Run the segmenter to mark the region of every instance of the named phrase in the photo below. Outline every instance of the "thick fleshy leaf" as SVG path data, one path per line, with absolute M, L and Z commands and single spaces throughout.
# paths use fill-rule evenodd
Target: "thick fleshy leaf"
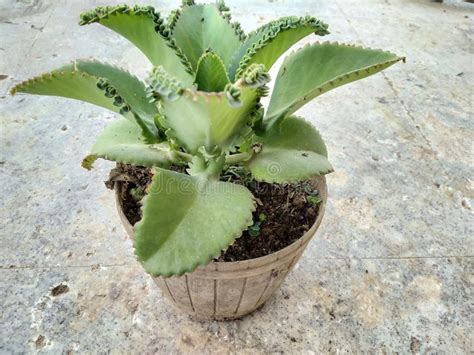
M 403 59 L 392 53 L 379 50 L 368 49 L 344 44 L 330 43 L 318 43 L 306 46 L 288 56 L 282 65 L 277 76 L 268 110 L 263 122 L 269 127 L 285 117 L 290 115 L 314 98 L 330 90 L 340 86 L 375 74 Z
M 91 24 L 96 22 L 118 33 L 129 40 L 143 52 L 154 66 L 162 66 L 172 75 L 178 78 L 185 85 L 189 87 L 193 82 L 193 77 L 190 73 L 190 67 L 186 59 L 170 39 L 168 31 L 163 20 L 153 7 L 149 6 L 138 6 L 130 7 L 126 5 L 120 5 L 116 6 L 102 6 L 81 14 L 81 25 Z
M 219 92 L 224 91 L 225 86 L 229 83 L 229 79 L 223 62 L 216 54 L 212 52 L 208 52 L 203 55 L 199 60 L 197 67 L 195 82 L 197 85 L 198 90 L 202 91 L 211 92 Z
M 107 126 L 98 136 L 96 142 L 92 148 L 90 155 L 85 158 L 83 162 L 83 168 L 90 169 L 97 158 L 101 158 L 127 164 L 152 167 L 152 166 L 167 167 L 170 163 L 170 151 L 168 143 L 152 144 L 147 144 L 143 139 L 140 128 L 135 124 L 123 119 L 118 119 Z
M 209 4 L 207 5 L 196 5 L 184 7 L 174 25 L 172 35 L 176 42 L 192 65 L 193 69 L 197 69 L 198 60 L 207 49 L 212 49 L 222 60 L 227 67 L 233 53 L 239 48 L 241 43 L 233 27 L 223 16 L 216 5 Z
M 57 96 L 75 99 L 91 103 L 122 114 L 128 119 L 136 122 L 138 114 L 139 124 L 146 130 L 146 134 L 157 137 L 159 133 L 154 123 L 154 118 L 158 113 L 156 106 L 148 101 L 146 96 L 145 85 L 134 76 L 123 70 L 113 66 L 95 61 L 82 60 L 71 63 L 49 73 L 29 80 L 19 84 L 12 89 L 13 94 L 18 92 L 42 95 Z
M 194 153 L 203 146 L 210 151 L 217 146 L 226 150 L 234 137 L 251 118 L 251 114 L 257 107 L 258 99 L 267 92 L 265 85 L 270 79 L 261 65 L 253 65 L 246 70 L 236 84 L 228 84 L 224 92 L 212 93 L 184 89 L 181 85 L 159 68 L 155 69 L 150 78 L 149 95 L 152 100 L 158 101 L 159 109 L 163 117 L 160 122 L 163 127 L 168 128 L 166 134 L 177 141 L 190 152 Z
M 233 56 L 229 66 L 229 77 L 233 79 L 238 74 L 252 63 L 259 63 L 264 64 L 267 72 L 281 55 L 297 42 L 312 33 L 323 36 L 329 33 L 327 30 L 328 26 L 324 23 L 311 16 L 301 17 L 289 16 L 291 17 L 284 17 L 268 23 L 249 34 L 247 38 L 239 49 Z
M 143 201 L 143 218 L 135 227 L 136 232 L 134 241 L 136 254 L 147 272 L 154 276 L 171 276 L 193 271 L 199 265 L 204 265 L 226 248 L 252 223 L 252 213 L 255 207 L 252 195 L 248 189 L 241 185 L 210 180 L 206 181 L 196 177 L 161 169 L 155 169 L 153 180 Z
M 326 174 L 332 172 L 333 168 L 327 159 L 327 150 L 323 140 L 318 131 L 309 123 L 298 117 L 292 116 L 283 120 L 281 124 L 268 131 L 262 136 L 256 138 L 256 141 L 262 143 L 262 150 L 257 154 L 247 163 L 255 180 L 273 183 L 281 183 L 301 181 L 312 177 Z
M 96 77 L 106 79 L 130 107 L 132 111 L 152 123 L 154 118 L 158 113 L 156 107 L 147 99 L 145 87 L 144 83 L 128 72 L 113 66 L 96 61 L 82 60 L 78 60 L 71 64 L 62 68 L 63 70 L 78 71 L 82 73 L 86 73 Z
M 240 98 L 242 103 L 240 107 L 235 107 L 230 104 L 224 93 L 187 92 L 174 101 L 163 101 L 161 111 L 164 117 L 160 122 L 165 127 L 172 130 L 167 133 L 179 141 L 190 152 L 196 152 L 200 146 L 204 146 L 208 149 L 218 146 L 225 148 L 229 145 L 234 135 L 245 124 L 256 104 L 257 100 L 257 95 L 255 90 L 245 88 L 241 90 Z

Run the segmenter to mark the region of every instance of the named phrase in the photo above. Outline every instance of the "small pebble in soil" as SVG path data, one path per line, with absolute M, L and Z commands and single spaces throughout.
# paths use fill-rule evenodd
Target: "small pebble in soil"
M 51 291 L 51 295 L 55 297 L 62 294 L 69 292 L 69 288 L 68 285 L 64 284 L 59 284 L 59 285 L 54 287 Z
M 43 348 L 46 344 L 46 340 L 44 336 L 43 335 L 39 335 L 35 342 L 35 345 L 37 349 L 39 349 Z

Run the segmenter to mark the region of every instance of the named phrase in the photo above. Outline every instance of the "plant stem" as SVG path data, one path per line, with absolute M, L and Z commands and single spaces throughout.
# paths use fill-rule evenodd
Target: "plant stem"
M 194 157 L 190 154 L 179 151 L 173 151 L 173 153 L 177 155 L 180 159 L 185 161 L 187 162 L 191 162 L 193 158 Z
M 254 152 L 252 151 L 253 152 L 239 153 L 225 156 L 225 164 L 230 165 L 232 165 L 240 162 L 249 160 L 253 156 Z M 183 152 L 175 150 L 171 152 L 176 156 L 182 161 L 189 162 L 191 162 L 193 158 L 193 155 Z M 173 159 L 174 163 L 178 163 L 178 162 Z
M 232 165 L 240 162 L 249 160 L 253 156 L 254 152 L 252 151 L 250 152 L 233 154 L 231 155 L 227 155 L 225 158 L 225 164 L 230 165 Z

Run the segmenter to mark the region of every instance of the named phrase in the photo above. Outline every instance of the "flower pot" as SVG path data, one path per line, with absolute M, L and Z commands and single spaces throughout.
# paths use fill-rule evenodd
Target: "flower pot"
M 299 239 L 290 245 L 274 253 L 258 258 L 233 262 L 218 262 L 212 261 L 205 266 L 199 267 L 193 272 L 177 277 L 153 277 L 154 281 L 171 303 L 179 309 L 199 319 L 214 319 L 218 320 L 239 318 L 252 312 L 264 304 L 283 281 L 301 256 L 320 224 L 323 217 L 327 198 L 327 189 L 325 176 L 314 178 L 315 186 L 319 190 L 322 201 L 319 205 L 317 219 L 309 230 Z M 129 236 L 133 239 L 134 229 L 127 219 L 123 211 L 121 197 L 122 182 L 115 185 L 116 201 L 121 220 Z

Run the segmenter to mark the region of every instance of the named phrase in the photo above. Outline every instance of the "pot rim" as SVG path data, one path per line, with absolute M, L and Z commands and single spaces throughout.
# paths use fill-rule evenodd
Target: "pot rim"
M 204 273 L 208 274 L 213 272 L 218 274 L 227 271 L 235 271 L 246 270 L 256 268 L 261 268 L 268 264 L 274 265 L 275 261 L 285 262 L 287 256 L 302 245 L 308 243 L 314 235 L 322 220 L 324 214 L 327 201 L 327 186 L 325 176 L 319 176 L 312 179 L 317 182 L 322 201 L 319 205 L 317 218 L 309 230 L 291 244 L 275 252 L 256 258 L 237 261 L 217 261 L 211 260 L 207 265 L 200 265 L 191 273 Z M 115 199 L 119 216 L 130 238 L 133 240 L 134 234 L 134 229 L 124 214 L 122 202 L 120 197 L 123 185 L 123 182 L 115 182 L 114 189 L 115 195 Z

